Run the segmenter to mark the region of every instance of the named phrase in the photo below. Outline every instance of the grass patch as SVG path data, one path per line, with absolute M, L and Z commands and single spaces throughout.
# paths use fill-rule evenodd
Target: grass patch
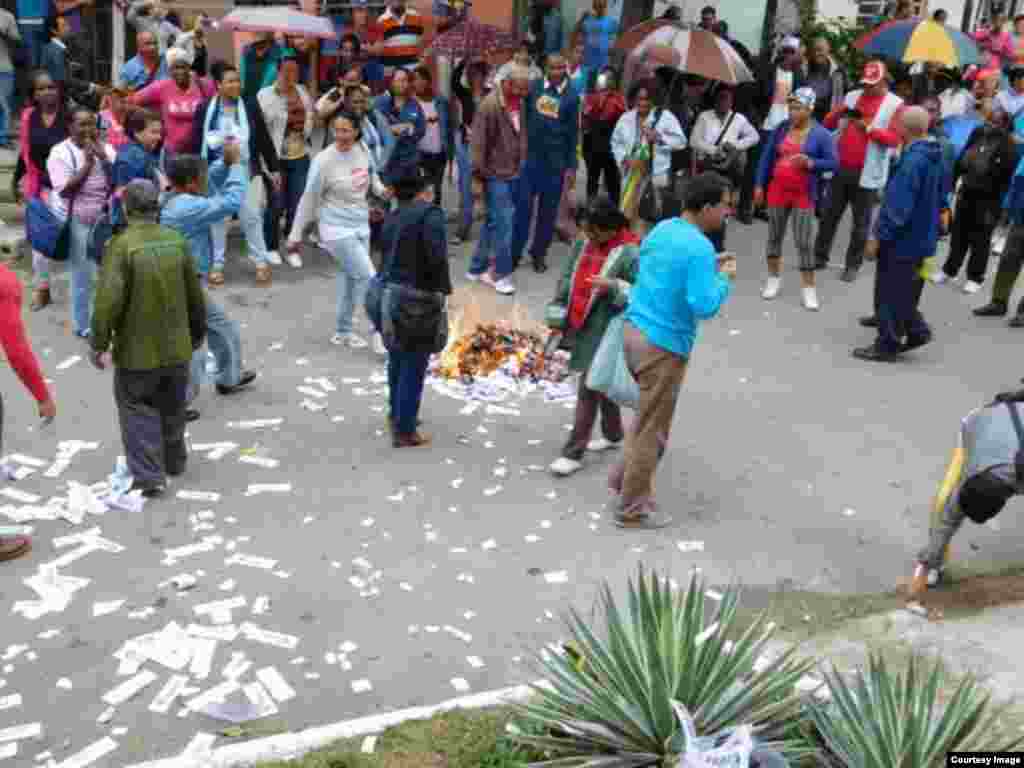
M 427 720 L 407 722 L 387 730 L 379 737 L 373 754 L 360 754 L 362 739 L 341 741 L 311 753 L 297 760 L 260 763 L 257 768 L 514 768 L 542 757 L 541 753 L 513 744 L 504 728 L 512 718 L 512 712 L 508 707 L 484 710 L 446 712 Z

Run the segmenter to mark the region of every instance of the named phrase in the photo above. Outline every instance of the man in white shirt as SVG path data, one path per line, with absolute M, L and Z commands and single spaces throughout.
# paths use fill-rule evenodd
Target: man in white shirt
M 732 182 L 734 190 L 739 186 L 747 160 L 747 151 L 759 143 L 760 135 L 746 117 L 734 110 L 734 92 L 732 88 L 722 86 L 716 95 L 715 108 L 701 112 L 690 135 L 690 142 L 695 151 L 696 173 L 713 170 L 723 174 Z

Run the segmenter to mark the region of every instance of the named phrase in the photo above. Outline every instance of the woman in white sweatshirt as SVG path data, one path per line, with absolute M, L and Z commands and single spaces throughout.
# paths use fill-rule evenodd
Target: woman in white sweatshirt
M 335 141 L 314 158 L 289 237 L 288 247 L 289 253 L 297 253 L 301 247 L 303 231 L 310 222 L 318 221 L 320 244 L 330 252 L 338 264 L 336 331 L 331 340 L 333 344 L 359 349 L 367 347 L 367 341 L 352 330 L 355 307 L 364 305 L 368 282 L 375 273 L 370 257 L 370 229 L 368 196 L 371 191 L 378 196 L 386 196 L 387 192 L 380 180 L 371 155 L 362 141 L 359 117 L 342 110 L 333 119 Z M 377 333 L 373 339 L 374 352 L 386 354 L 381 337 Z

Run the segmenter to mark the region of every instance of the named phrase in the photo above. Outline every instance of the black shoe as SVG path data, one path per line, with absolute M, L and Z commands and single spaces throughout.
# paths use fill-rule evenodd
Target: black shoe
M 893 362 L 900 359 L 899 353 L 891 353 L 883 350 L 876 344 L 866 347 L 853 349 L 853 357 L 863 360 L 878 362 Z
M 746 213 L 741 213 L 736 216 L 736 220 L 741 224 L 749 226 L 753 224 L 753 216 L 748 212 Z
M 186 423 L 197 421 L 200 417 L 200 413 L 194 409 L 186 409 L 185 414 L 185 419 Z
M 762 221 L 769 221 L 769 219 L 767 211 L 763 209 L 759 209 L 753 214 L 754 218 L 758 219 Z
M 1024 328 L 1024 314 L 1017 313 L 1009 322 L 1008 326 L 1012 328 Z
M 135 480 L 132 485 L 131 490 L 136 490 L 141 491 L 141 495 L 145 498 L 150 499 L 161 496 L 166 490 L 166 484 L 161 482 L 155 483 L 141 483 Z
M 222 395 L 230 395 L 238 392 L 250 385 L 257 377 L 257 372 L 251 371 L 243 371 L 237 384 L 233 385 L 225 385 L 217 384 L 216 387 L 217 392 Z
M 852 283 L 856 281 L 859 272 L 858 268 L 847 267 L 843 272 L 840 278 L 841 281 L 847 283 Z
M 815 270 L 819 271 L 827 269 L 829 265 L 829 261 L 827 259 L 821 260 L 823 259 L 817 259 L 815 265 Z
M 1006 315 L 1008 311 L 1008 305 L 1003 302 L 993 300 L 988 304 L 973 310 L 973 315 L 980 317 L 1002 317 Z
M 903 346 L 903 352 L 907 352 L 924 346 L 930 343 L 933 338 L 931 333 L 917 337 L 908 337 Z
M 548 269 L 545 259 L 536 259 L 536 257 L 533 261 L 533 269 L 535 273 L 540 274 L 545 273 Z
M 859 324 L 864 327 L 869 328 L 876 328 L 880 325 L 877 316 L 873 315 L 871 316 L 867 316 L 859 318 Z

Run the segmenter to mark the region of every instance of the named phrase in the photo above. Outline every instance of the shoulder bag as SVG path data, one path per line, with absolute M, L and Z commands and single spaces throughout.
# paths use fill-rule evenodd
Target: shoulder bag
M 71 221 L 76 194 L 68 201 L 68 213 L 66 219 L 61 219 L 39 195 L 27 201 L 25 212 L 26 234 L 32 248 L 50 259 L 57 261 L 66 261 L 70 255 Z M 70 150 L 72 162 L 72 176 L 78 172 L 74 151 Z M 58 194 L 52 189 L 50 194 Z

